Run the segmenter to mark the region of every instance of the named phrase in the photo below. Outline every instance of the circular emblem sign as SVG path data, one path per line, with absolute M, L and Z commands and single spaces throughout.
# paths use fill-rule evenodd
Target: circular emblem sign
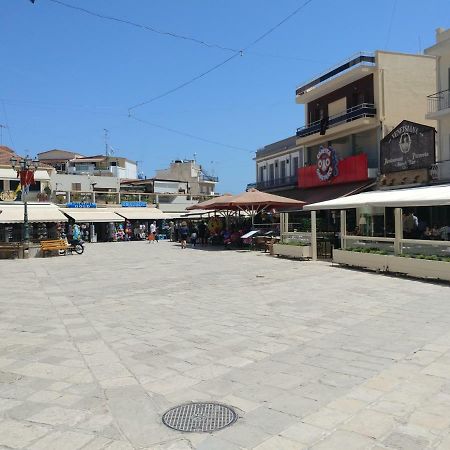
M 17 195 L 18 194 L 14 191 L 4 191 L 0 193 L 0 200 L 5 201 L 13 201 L 16 199 Z
M 318 176 L 321 181 L 328 181 L 332 176 L 337 176 L 338 172 L 337 165 L 337 160 L 336 155 L 334 149 L 330 148 L 320 147 L 319 151 L 317 155 L 317 165 L 316 172 Z

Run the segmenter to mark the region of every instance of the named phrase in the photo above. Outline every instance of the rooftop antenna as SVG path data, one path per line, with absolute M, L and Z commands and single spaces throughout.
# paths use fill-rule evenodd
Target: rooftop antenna
M 195 151 L 193 155 L 194 161 L 195 163 L 196 161 L 197 154 Z
M 6 125 L 0 124 L 0 145 L 2 145 L 2 139 L 3 129 L 6 129 L 7 127 Z
M 109 130 L 105 128 L 104 127 L 104 132 L 105 150 L 105 156 L 109 156 L 109 146 L 108 142 L 109 134 Z

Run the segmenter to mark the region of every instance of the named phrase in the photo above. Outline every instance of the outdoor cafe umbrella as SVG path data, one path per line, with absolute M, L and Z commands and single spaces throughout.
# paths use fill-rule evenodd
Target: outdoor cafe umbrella
M 234 196 L 228 193 L 221 196 L 214 197 L 205 201 L 192 205 L 186 208 L 188 210 L 195 210 L 200 209 L 204 210 L 219 209 L 227 209 L 222 207 L 227 206 L 229 200 Z
M 268 209 L 272 209 L 302 207 L 305 203 L 305 202 L 272 194 L 260 191 L 256 189 L 251 189 L 229 199 L 228 207 L 248 213 L 252 219 L 252 227 L 254 224 L 254 217 L 258 214 Z

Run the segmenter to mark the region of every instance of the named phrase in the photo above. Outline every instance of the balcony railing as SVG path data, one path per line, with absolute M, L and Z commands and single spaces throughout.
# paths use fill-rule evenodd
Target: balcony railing
M 256 188 L 260 190 L 272 188 L 292 186 L 295 186 L 297 183 L 297 175 L 293 175 L 295 176 L 291 176 L 270 180 L 262 181 L 258 181 L 256 184 Z
M 217 176 L 213 176 L 205 174 L 204 174 L 200 176 L 200 181 L 214 182 L 217 183 L 219 182 L 219 178 Z
M 329 117 L 328 120 L 324 119 L 316 121 L 297 129 L 296 137 L 305 137 L 325 130 L 333 126 L 352 121 L 360 118 L 375 117 L 376 113 L 375 105 L 370 103 L 364 103 L 350 108 L 345 111 Z
M 445 161 L 441 161 L 437 162 L 431 166 L 430 170 L 430 174 L 433 181 L 438 182 L 445 182 L 450 181 L 450 160 L 443 160 Z
M 428 102 L 428 113 L 436 113 L 445 109 L 450 108 L 450 90 L 444 90 L 431 95 L 427 96 Z

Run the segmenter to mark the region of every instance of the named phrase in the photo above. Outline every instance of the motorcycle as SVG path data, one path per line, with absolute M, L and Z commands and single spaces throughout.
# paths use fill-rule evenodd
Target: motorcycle
M 69 243 L 72 247 L 72 248 L 76 253 L 80 255 L 83 254 L 84 250 L 84 241 L 80 239 L 73 239 L 69 241 Z

